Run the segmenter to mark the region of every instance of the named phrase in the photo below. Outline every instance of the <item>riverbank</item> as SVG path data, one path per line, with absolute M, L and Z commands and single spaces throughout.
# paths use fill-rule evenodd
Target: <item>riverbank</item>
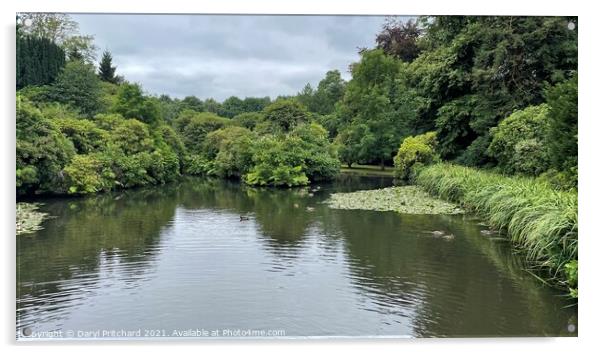
M 458 204 L 485 219 L 491 227 L 504 231 L 515 246 L 524 251 L 528 260 L 533 264 L 533 268 L 549 273 L 546 281 L 568 289 L 572 297 L 577 297 L 577 280 L 578 208 L 576 192 L 557 191 L 546 184 L 529 178 L 511 177 L 447 163 L 441 163 L 424 168 L 417 176 L 416 183 L 433 195 Z
M 394 167 L 385 166 L 383 171 L 379 165 L 368 165 L 352 164 L 351 168 L 346 165 L 342 165 L 340 169 L 340 173 L 348 174 L 352 174 L 364 176 L 381 176 L 394 177 Z

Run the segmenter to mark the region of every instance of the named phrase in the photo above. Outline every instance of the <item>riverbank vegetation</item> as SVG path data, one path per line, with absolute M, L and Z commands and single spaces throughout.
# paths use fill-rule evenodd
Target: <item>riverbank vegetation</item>
M 577 209 L 578 203 L 577 192 L 557 190 L 547 183 L 528 177 L 509 177 L 494 173 L 446 163 L 441 163 L 423 168 L 416 178 L 416 183 L 435 196 L 457 203 L 484 218 L 492 227 L 504 231 L 515 245 L 524 250 L 527 257 L 536 269 L 547 271 L 551 280 L 558 284 L 570 287 L 572 295 L 577 296 L 577 247 L 578 225 Z
M 375 37 L 375 47 L 359 49 L 359 61 L 349 64 L 350 80 L 346 82 L 338 70 L 329 70 L 314 89 L 309 83 L 296 94 L 276 97 L 230 97 L 222 101 L 192 96 L 181 98 L 149 94 L 139 85 L 118 74 L 107 49 L 97 65 L 93 37 L 80 34 L 76 23 L 63 14 L 23 14 L 32 21 L 29 27 L 17 26 L 17 113 L 16 176 L 17 194 L 83 194 L 170 182 L 184 175 L 214 176 L 237 180 L 253 186 L 293 187 L 334 178 L 344 165 L 349 172 L 353 165 L 377 165 L 385 173 L 392 168 L 397 178 L 425 186 L 429 192 L 460 204 L 488 219 L 493 227 L 505 229 L 515 244 L 525 249 L 530 259 L 576 291 L 577 255 L 576 191 L 578 186 L 577 145 L 577 17 L 541 17 L 423 16 L 403 22 L 389 18 Z

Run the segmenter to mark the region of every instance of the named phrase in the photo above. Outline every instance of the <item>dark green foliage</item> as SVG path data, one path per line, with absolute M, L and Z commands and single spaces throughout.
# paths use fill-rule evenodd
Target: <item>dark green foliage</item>
M 226 99 L 221 105 L 220 109 L 218 113 L 219 115 L 224 117 L 231 118 L 239 114 L 244 112 L 243 107 L 243 101 L 237 97 L 233 96 Z
M 183 109 L 187 109 L 192 110 L 197 112 L 201 112 L 205 111 L 205 106 L 203 102 L 195 96 L 186 96 L 185 98 L 181 100 L 180 105 L 180 109 L 185 110 Z
M 405 75 L 406 84 L 415 89 L 418 99 L 419 126 L 428 129 L 437 128 L 441 151 L 445 158 L 456 158 L 479 137 L 487 134 L 488 130 L 515 110 L 543 103 L 546 84 L 560 81 L 576 69 L 577 57 L 577 32 L 567 29 L 567 19 L 558 17 L 455 17 L 441 16 L 422 20 L 425 27 L 425 35 L 420 39 L 424 52 L 410 64 Z M 487 160 L 476 156 L 472 160 Z
M 353 78 L 347 85 L 345 94 L 337 113 L 340 118 L 342 131 L 348 131 L 347 136 L 338 140 L 342 142 L 350 142 L 355 146 L 349 147 L 345 153 L 354 151 L 358 154 L 354 159 L 344 158 L 348 161 L 378 162 L 384 169 L 384 163 L 391 161 L 402 137 L 408 135 L 407 122 L 412 119 L 413 111 L 399 104 L 395 79 L 400 71 L 401 66 L 398 60 L 384 54 L 381 49 L 363 51 L 361 61 L 353 66 L 352 71 Z M 349 140 L 353 135 L 359 138 Z
M 98 74 L 101 80 L 107 82 L 113 83 L 117 83 L 118 80 L 115 74 L 116 70 L 116 67 L 112 65 L 112 58 L 111 53 L 105 50 L 103 53 L 101 60 L 99 64 L 99 70 Z
M 341 161 L 345 163 L 350 167 L 354 163 L 361 163 L 369 160 L 369 148 L 373 143 L 373 135 L 370 134 L 368 126 L 364 124 L 355 124 L 357 125 L 352 125 L 341 131 L 335 140 L 338 148 L 338 154 Z
M 101 92 L 100 81 L 94 70 L 93 66 L 82 61 L 69 61 L 66 65 L 51 88 L 50 95 L 53 101 L 67 104 L 80 111 L 83 116 L 92 117 L 102 109 Z
M 264 112 L 266 121 L 272 123 L 284 132 L 292 130 L 295 126 L 308 120 L 308 114 L 306 108 L 296 101 L 291 99 L 282 99 L 276 101 L 265 108 Z
M 302 91 L 297 94 L 296 99 L 311 112 L 321 115 L 332 114 L 335 110 L 335 104 L 344 96 L 345 88 L 345 82 L 341 77 L 339 70 L 331 70 L 326 73 L 325 78 L 320 81 L 316 90 L 313 89 L 309 83 L 304 87 Z
M 250 130 L 254 130 L 258 123 L 264 121 L 264 115 L 259 112 L 245 112 L 247 113 L 242 113 L 232 118 L 235 123 L 240 125 Z
M 52 84 L 65 65 L 65 53 L 63 49 L 49 39 L 18 34 L 16 40 L 16 88 L 20 89 L 26 86 L 33 85 L 38 86 Z
M 243 113 L 254 112 L 260 112 L 271 103 L 269 97 L 260 98 L 254 97 L 246 97 L 245 99 L 241 99 L 237 97 L 233 96 L 223 101 L 221 105 L 217 109 L 216 113 L 222 117 L 233 118 L 233 117 Z
M 177 155 L 179 160 L 182 161 L 186 155 L 186 149 L 180 137 L 172 127 L 165 125 L 161 125 L 157 130 L 162 141 Z
M 577 176 L 578 136 L 578 83 L 577 74 L 574 77 L 549 89 L 546 96 L 549 107 L 550 107 L 548 128 L 546 132 L 546 144 L 549 150 L 551 163 L 556 169 L 569 171 L 575 175 L 575 181 Z
M 138 84 L 126 83 L 122 83 L 119 87 L 115 104 L 112 108 L 113 112 L 121 114 L 124 118 L 134 118 L 148 124 L 157 124 L 161 118 L 159 115 L 159 106 L 157 102 L 145 96 L 141 88 Z

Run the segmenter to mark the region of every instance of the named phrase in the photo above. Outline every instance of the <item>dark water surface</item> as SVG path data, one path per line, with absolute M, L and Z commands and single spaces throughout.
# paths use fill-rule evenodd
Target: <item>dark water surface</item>
M 320 185 L 320 189 L 260 190 L 218 180 L 188 179 L 173 185 L 82 198 L 46 199 L 42 210 L 55 216 L 44 223 L 44 229 L 31 235 L 17 237 L 17 327 L 19 336 L 96 337 L 143 336 L 239 336 L 262 335 L 311 336 L 542 336 L 575 335 L 568 326 L 577 323 L 577 311 L 557 291 L 544 286 L 521 268 L 521 258 L 512 252 L 507 242 L 481 235 L 479 221 L 467 216 L 402 215 L 391 212 L 332 210 L 322 203 L 331 192 L 378 188 L 392 184 L 388 178 L 345 177 L 333 184 Z M 444 230 L 457 236 L 451 240 L 433 237 L 425 231 Z

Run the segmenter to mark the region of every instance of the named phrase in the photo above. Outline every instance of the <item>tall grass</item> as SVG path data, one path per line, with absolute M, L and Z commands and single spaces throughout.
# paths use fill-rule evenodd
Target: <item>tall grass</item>
M 447 163 L 440 163 L 422 169 L 416 177 L 416 183 L 438 197 L 455 202 L 487 220 L 492 227 L 505 231 L 512 242 L 525 251 L 527 257 L 534 265 L 549 272 L 551 280 L 560 285 L 569 286 L 565 272 L 565 264 L 577 260 L 578 228 L 577 205 L 577 192 L 558 191 L 546 184 L 529 178 L 515 177 L 508 177 L 493 173 Z

